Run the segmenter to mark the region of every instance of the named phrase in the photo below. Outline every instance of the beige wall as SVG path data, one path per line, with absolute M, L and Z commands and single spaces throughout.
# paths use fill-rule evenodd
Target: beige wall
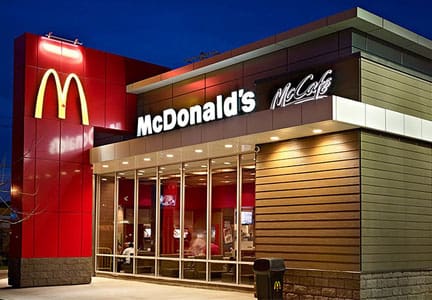
M 432 145 L 417 143 L 395 137 L 382 136 L 375 133 L 362 132 L 361 137 L 362 231 L 362 272 L 412 270 L 417 269 L 432 268 Z
M 366 59 L 361 59 L 361 101 L 373 105 L 381 107 L 428 120 L 432 120 L 432 84 L 424 80 L 392 69 Z
M 333 134 L 262 145 L 256 161 L 256 257 L 284 257 L 287 268 L 300 268 L 349 271 L 358 271 L 360 267 L 360 213 L 359 138 L 357 131 Z

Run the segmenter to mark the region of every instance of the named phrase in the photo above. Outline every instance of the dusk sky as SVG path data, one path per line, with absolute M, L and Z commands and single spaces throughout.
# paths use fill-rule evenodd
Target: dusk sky
M 15 38 L 26 32 L 42 35 L 52 31 L 55 35 L 71 39 L 78 38 L 85 46 L 174 68 L 185 65 L 188 58 L 196 56 L 201 52 L 226 51 L 354 7 L 358 6 L 432 40 L 432 17 L 430 0 L 383 0 L 355 1 L 345 0 L 271 1 L 143 1 L 124 0 L 120 1 L 98 0 L 75 1 L 31 0 L 22 1 L 0 0 L 0 46 L 2 55 L 0 57 L 0 137 L 1 141 L 0 156 L 9 159 L 11 150 L 11 118 L 13 91 L 13 44 Z

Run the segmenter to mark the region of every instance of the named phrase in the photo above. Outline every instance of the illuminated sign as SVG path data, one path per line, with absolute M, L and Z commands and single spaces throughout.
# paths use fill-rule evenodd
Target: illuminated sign
M 36 103 L 35 113 L 34 117 L 41 119 L 42 115 L 45 93 L 47 82 L 51 74 L 54 78 L 57 92 L 58 108 L 58 118 L 62 119 L 66 119 L 66 105 L 67 97 L 70 85 L 72 80 L 75 80 L 76 85 L 78 89 L 79 97 L 81 106 L 82 124 L 85 125 L 89 125 L 89 121 L 87 105 L 85 94 L 80 80 L 76 74 L 72 73 L 68 75 L 65 81 L 64 87 L 62 88 L 59 76 L 56 70 L 52 69 L 48 69 L 44 74 L 42 78 L 37 96 Z
M 270 109 L 274 109 L 277 107 L 284 107 L 293 104 L 298 104 L 309 101 L 313 100 L 317 100 L 325 97 L 328 90 L 332 83 L 333 78 L 330 75 L 334 72 L 330 69 L 324 73 L 318 81 L 311 81 L 314 79 L 314 75 L 310 74 L 305 77 L 301 80 L 297 86 L 292 86 L 291 82 L 287 83 L 283 88 L 279 88 L 275 94 L 272 100 L 271 104 Z
M 216 98 L 216 102 L 207 102 L 203 105 L 195 105 L 188 108 L 183 108 L 178 111 L 171 108 L 164 110 L 161 115 L 152 116 L 149 114 L 138 118 L 137 135 L 139 137 L 172 130 L 177 126 L 182 128 L 187 126 L 194 125 L 217 120 L 238 115 L 242 113 L 249 113 L 255 110 L 256 104 L 254 92 L 250 91 L 245 92 L 244 88 L 230 93 L 232 94 L 224 99 L 222 95 L 218 95 Z

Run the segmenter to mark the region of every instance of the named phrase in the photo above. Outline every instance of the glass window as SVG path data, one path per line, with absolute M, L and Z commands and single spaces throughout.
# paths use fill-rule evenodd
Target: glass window
M 184 240 L 184 253 L 183 257 L 188 259 L 183 266 L 183 273 L 185 278 L 202 280 L 206 280 L 206 263 L 190 261 L 191 260 L 202 260 L 206 258 L 206 243 L 207 221 L 207 184 L 208 166 L 207 161 L 197 161 L 184 164 Z
M 154 274 L 155 270 L 155 263 L 154 258 L 155 252 L 156 230 L 156 209 L 158 202 L 156 201 L 157 189 L 157 185 L 156 168 L 150 168 L 146 169 L 141 169 L 137 171 L 138 185 L 138 219 L 137 238 L 138 256 L 153 257 L 151 258 L 141 259 L 137 260 L 137 274 Z
M 240 244 L 240 257 L 242 264 L 239 269 L 240 271 L 240 283 L 245 284 L 253 284 L 254 280 L 253 274 L 253 262 L 255 259 L 255 154 L 248 154 L 240 156 L 241 180 L 241 196 L 240 231 L 241 235 Z
M 118 187 L 118 202 L 116 216 L 116 226 L 117 230 L 116 234 L 117 242 L 117 266 L 117 271 L 119 272 L 132 273 L 133 271 L 134 241 L 134 213 L 135 185 L 134 187 L 135 179 L 135 171 L 130 171 L 128 172 L 121 172 L 117 173 Z
M 98 182 L 96 266 L 97 271 L 115 272 L 188 279 L 190 280 L 245 284 L 250 285 L 254 282 L 252 266 L 255 259 L 255 154 L 240 155 L 142 169 L 101 175 L 97 177 Z
M 210 231 L 211 235 L 209 239 L 210 243 L 208 246 L 211 250 L 211 260 L 236 260 L 236 226 L 235 222 L 236 218 L 237 198 L 237 156 L 212 159 L 211 187 L 211 226 Z M 219 278 L 215 278 L 212 273 L 211 280 L 219 280 Z M 216 265 L 211 269 L 220 269 Z
M 159 263 L 160 276 L 173 277 L 179 277 L 179 264 L 178 260 L 180 253 L 180 234 L 181 236 L 180 222 L 180 165 L 178 164 L 160 167 L 159 166 L 160 186 L 160 216 L 159 225 L 160 231 L 159 248 L 161 259 Z
M 115 174 L 106 174 L 99 177 L 100 182 L 99 185 L 98 220 L 97 234 L 97 244 L 96 253 L 97 257 L 96 262 L 96 269 L 99 271 L 112 271 L 113 265 L 112 254 L 113 256 L 114 234 L 114 201 L 115 179 Z

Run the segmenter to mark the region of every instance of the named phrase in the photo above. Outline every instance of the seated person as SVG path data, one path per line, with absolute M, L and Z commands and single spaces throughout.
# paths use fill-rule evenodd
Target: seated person
M 131 263 L 131 256 L 135 255 L 134 254 L 134 249 L 133 244 L 131 241 L 128 246 L 128 247 L 123 250 L 122 255 L 127 255 L 127 256 L 124 263 L 129 264 Z

